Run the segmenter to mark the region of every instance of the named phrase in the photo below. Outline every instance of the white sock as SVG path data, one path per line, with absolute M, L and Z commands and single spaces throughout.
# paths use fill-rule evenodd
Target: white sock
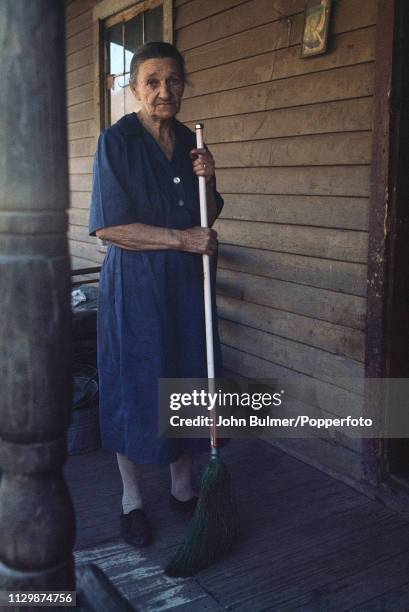
M 122 504 L 123 508 L 123 513 L 126 514 L 137 508 L 142 508 L 142 501 L 139 484 L 141 476 L 141 467 L 129 459 L 124 454 L 117 453 L 117 461 L 122 480 L 123 490 Z

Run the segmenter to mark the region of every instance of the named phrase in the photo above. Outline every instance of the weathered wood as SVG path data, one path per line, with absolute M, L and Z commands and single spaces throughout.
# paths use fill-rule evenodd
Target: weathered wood
M 270 22 L 231 36 L 225 37 L 213 42 L 196 47 L 184 53 L 187 69 L 189 73 L 211 67 L 285 47 L 300 44 L 302 36 L 304 23 L 304 12 L 291 17 L 290 26 L 286 19 Z M 332 35 L 366 27 L 376 23 L 376 0 L 364 0 L 357 5 L 355 0 L 339 0 L 335 6 L 331 29 Z M 197 3 L 193 2 L 185 8 L 186 12 Z M 177 24 L 182 11 L 177 12 Z
M 66 65 L 67 73 L 92 63 L 93 53 L 93 48 L 91 42 L 90 45 L 80 50 L 67 55 L 66 60 Z
M 211 149 L 218 168 L 238 167 L 277 166 L 332 165 L 365 165 L 370 163 L 371 155 L 372 132 L 360 132 L 301 136 L 296 138 L 266 139 L 255 141 L 235 143 L 212 144 Z
M 85 209 L 88 211 L 90 203 L 90 192 L 70 192 L 70 205 L 74 208 L 78 208 Z
M 205 3 L 200 0 L 193 0 L 181 6 L 177 2 L 176 4 L 177 8 L 175 16 L 175 29 L 178 30 L 191 24 L 201 19 L 207 18 L 215 14 L 221 13 L 231 8 L 237 7 L 240 4 L 242 4 L 248 0 L 209 0 Z
M 93 156 L 95 152 L 95 138 L 84 138 L 75 140 L 69 142 L 69 146 L 68 153 L 69 157 L 84 157 Z
M 234 298 L 218 295 L 218 310 L 220 318 L 263 330 L 276 335 L 296 341 L 362 362 L 364 356 L 365 336 L 363 332 L 294 314 L 268 307 L 246 302 L 241 302 Z
M 355 296 L 349 296 L 330 291 L 253 275 L 220 269 L 218 275 L 218 288 L 220 292 L 230 297 L 303 315 L 360 330 L 364 330 L 366 315 L 366 299 Z
M 366 231 L 368 227 L 369 202 L 368 198 L 349 198 L 326 196 L 306 196 L 237 194 L 224 194 L 224 206 L 222 214 L 222 219 L 230 219 L 314 226 Z
M 90 83 L 68 90 L 67 95 L 67 107 L 86 102 L 93 102 L 93 85 L 94 84 Z M 80 119 L 75 119 L 70 115 L 70 121 L 73 122 Z
M 76 174 L 74 175 L 70 175 L 70 189 L 73 191 L 83 191 L 90 192 L 92 185 L 92 174 Z
M 80 604 L 90 611 L 101 612 L 101 610 L 113 610 L 121 612 L 131 612 L 135 610 L 128 601 L 112 584 L 101 569 L 94 564 L 77 565 L 76 573 L 78 594 Z
M 65 435 L 71 413 L 69 266 L 66 235 L 66 210 L 68 202 L 68 189 L 66 167 L 66 135 L 64 81 L 64 28 L 62 3 L 36 0 L 28 4 L 22 0 L 5 0 L 1 5 L 1 21 L 8 25 L 0 31 L 3 82 L 13 81 L 14 95 L 10 96 L 4 88 L 0 94 L 0 104 L 4 119 L 1 132 L 0 193 L 0 275 L 2 281 L 0 331 L 0 366 L 3 392 L 0 398 L 0 465 L 2 472 L 0 495 L 0 586 L 8 590 L 75 590 L 72 550 L 74 539 L 74 520 L 72 504 L 61 472 L 66 450 Z
M 315 104 L 311 106 L 267 111 L 226 117 L 207 119 L 205 123 L 205 133 L 206 143 L 210 146 L 214 143 L 251 141 L 262 139 L 330 133 L 365 131 L 371 130 L 372 104 L 372 98 L 364 98 L 348 101 L 338 101 Z M 194 123 L 188 123 L 192 128 Z
M 91 265 L 96 264 L 100 264 L 105 256 L 97 249 L 97 243 L 91 244 L 70 239 L 69 242 L 70 252 L 83 259 L 89 262 Z
M 196 72 L 191 75 L 186 90 L 186 97 L 196 96 L 229 89 L 247 86 L 253 84 L 292 77 L 303 74 L 326 70 L 365 62 L 374 61 L 374 47 L 375 27 L 369 27 L 364 29 L 334 36 L 332 53 L 315 58 L 311 58 L 307 61 L 300 57 L 299 46 L 282 49 L 223 65 L 214 67 Z
M 67 22 L 68 22 L 78 16 L 82 13 L 87 11 L 95 5 L 95 0 L 73 0 L 65 9 L 65 17 Z
M 81 32 L 90 27 L 92 20 L 92 9 L 89 10 L 80 14 L 79 16 L 67 21 L 66 26 L 65 34 L 67 39 Z
M 359 264 L 277 252 L 220 243 L 219 248 L 219 268 L 234 270 L 298 283 L 339 292 L 366 297 L 366 265 Z M 86 220 L 85 214 L 78 224 L 84 224 Z
M 224 344 L 223 349 L 224 366 L 230 370 L 245 378 L 268 379 L 275 379 L 285 386 L 291 397 L 309 405 L 320 408 L 329 406 L 332 413 L 344 417 L 351 413 L 357 415 L 362 414 L 363 401 L 361 396 L 327 382 L 320 381 L 307 375 L 293 371 L 288 368 Z
M 323 381 L 357 392 L 363 392 L 363 368 L 362 364 L 350 359 L 299 343 L 250 327 L 222 319 L 219 325 L 222 343 L 253 355 Z
M 239 92 L 235 90 L 226 91 L 204 95 L 189 99 L 185 96 L 179 117 L 183 121 L 190 121 L 194 122 L 199 119 L 204 119 L 276 109 L 339 100 L 344 100 L 373 95 L 373 62 L 354 66 L 338 68 L 322 73 L 313 73 L 294 77 L 277 82 L 273 81 L 241 88 Z M 304 120 L 308 119 L 307 113 Z
M 313 195 L 330 195 L 366 197 L 369 195 L 370 183 L 370 168 L 366 166 L 338 166 L 322 167 L 306 166 L 299 168 L 276 168 L 273 173 L 270 168 L 241 168 L 219 169 L 218 174 L 218 186 L 222 192 L 231 193 Z
M 74 157 L 70 158 L 69 163 L 69 170 L 70 174 L 88 174 L 92 173 L 93 157 L 89 156 L 88 157 L 84 156 L 85 157 Z
M 93 65 L 86 65 L 85 67 L 79 68 L 68 73 L 66 78 L 67 84 L 67 89 L 69 90 L 75 87 L 78 87 L 85 84 L 93 82 Z
M 69 38 L 66 42 L 66 52 L 68 55 L 89 46 L 90 43 L 93 39 L 93 31 L 91 26 L 85 30 Z
M 179 30 L 177 34 L 176 44 L 182 52 L 193 47 L 196 47 L 218 39 L 227 37 L 244 30 L 252 28 L 270 21 L 282 19 L 283 15 L 288 16 L 301 12 L 305 6 L 303 0 L 278 0 L 273 4 L 267 0 L 252 0 L 243 6 L 239 5 L 220 14 L 215 15 L 193 24 L 186 28 Z
M 67 117 L 69 122 L 72 123 L 88 120 L 92 120 L 93 116 L 93 101 L 87 101 L 85 102 L 79 103 L 69 107 L 67 110 Z
M 95 131 L 96 129 L 94 120 L 86 120 L 84 121 L 76 122 L 72 124 L 68 124 L 68 140 L 81 139 L 87 137 L 93 137 L 95 140 Z
M 366 263 L 368 245 L 366 232 L 313 227 L 230 220 L 219 218 L 216 227 L 222 242 L 239 246 L 264 249 L 280 252 L 291 253 L 358 263 Z

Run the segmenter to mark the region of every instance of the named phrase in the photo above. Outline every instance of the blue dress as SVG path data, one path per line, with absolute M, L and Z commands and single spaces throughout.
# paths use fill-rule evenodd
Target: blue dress
M 200 255 L 175 250 L 131 251 L 110 244 L 102 267 L 99 286 L 98 319 L 98 363 L 100 387 L 100 423 L 102 448 L 124 454 L 137 463 L 170 463 L 186 452 L 202 451 L 209 448 L 209 441 L 202 439 L 167 439 L 158 436 L 158 378 L 207 378 L 203 291 L 202 259 Z M 89 224 L 90 235 L 95 235 L 96 230 L 115 225 L 138 223 L 167 228 L 184 229 L 200 225 L 198 180 L 193 171 L 189 151 L 197 146 L 194 133 L 175 119 L 175 144 L 172 160 L 168 159 L 152 136 L 141 124 L 136 113 L 130 113 L 101 133 L 94 160 L 92 197 Z M 215 269 L 213 265 L 214 340 L 216 377 L 223 376 L 214 289 Z M 216 192 L 218 215 L 223 207 L 222 197 Z

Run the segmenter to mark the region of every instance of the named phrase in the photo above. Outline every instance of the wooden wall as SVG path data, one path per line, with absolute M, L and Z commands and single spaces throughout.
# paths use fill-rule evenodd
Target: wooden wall
M 305 0 L 175 0 L 175 40 L 186 59 L 190 82 L 179 118 L 190 126 L 200 119 L 205 123 L 205 137 L 216 159 L 219 188 L 225 197 L 225 209 L 216 227 L 220 235 L 219 311 L 225 363 L 229 371 L 245 376 L 285 378 L 297 383 L 288 410 L 306 415 L 360 415 L 365 337 L 369 178 L 371 161 L 372 107 L 376 10 L 377 0 L 335 0 L 332 18 L 329 54 L 307 59 L 299 58 Z M 67 52 L 71 190 L 72 201 L 70 234 L 74 267 L 102 260 L 93 240 L 88 238 L 86 226 L 96 125 L 93 121 L 93 79 L 91 27 L 92 0 L 72 0 L 67 7 Z M 290 452 L 341 477 L 360 479 L 363 473 L 359 441 L 338 432 L 310 440 L 280 441 Z
M 98 251 L 94 239 L 90 239 L 87 232 L 88 212 L 92 179 L 92 163 L 98 130 L 94 118 L 94 58 L 92 16 L 92 11 L 96 0 L 72 0 L 66 3 L 66 54 L 68 122 L 70 190 L 71 199 L 69 236 L 73 269 L 101 263 L 104 255 Z

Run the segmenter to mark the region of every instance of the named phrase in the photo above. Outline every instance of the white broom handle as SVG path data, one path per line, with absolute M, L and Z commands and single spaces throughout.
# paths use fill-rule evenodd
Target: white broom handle
M 210 267 L 210 260 L 208 255 L 204 254 L 202 256 L 203 263 L 204 285 L 205 324 L 206 334 L 207 372 L 209 383 L 209 391 L 214 393 L 214 376 L 215 378 L 214 363 L 213 330 L 212 311 L 211 286 Z M 207 197 L 205 177 L 198 176 L 199 184 L 200 214 L 201 228 L 208 228 Z M 195 125 L 197 148 L 204 148 L 203 135 L 203 125 L 199 123 Z M 216 448 L 216 427 L 211 427 L 211 439 L 212 447 Z

